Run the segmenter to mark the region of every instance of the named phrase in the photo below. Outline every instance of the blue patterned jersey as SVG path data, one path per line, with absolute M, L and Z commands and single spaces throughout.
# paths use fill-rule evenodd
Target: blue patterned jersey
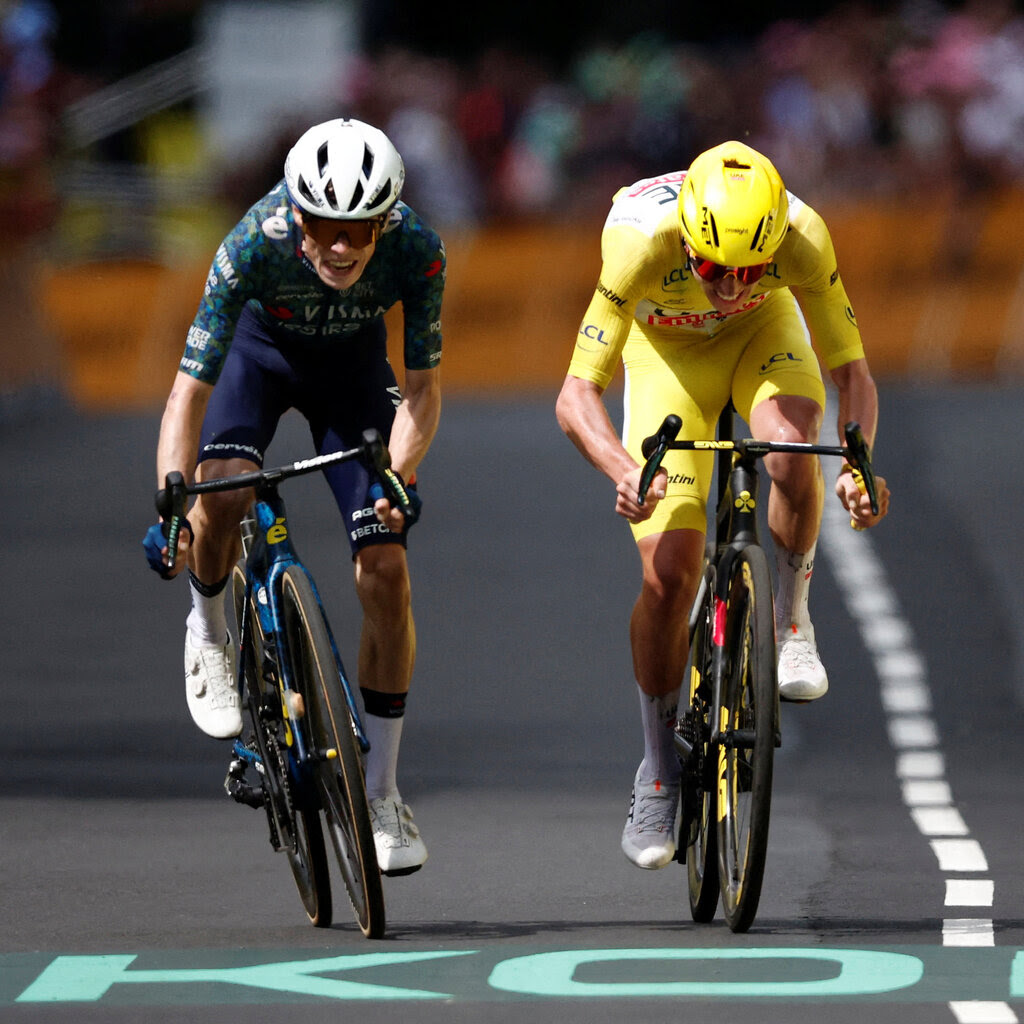
M 438 364 L 441 353 L 441 306 L 447 260 L 441 239 L 405 203 L 397 203 L 360 279 L 352 287 L 338 291 L 324 284 L 301 250 L 302 232 L 296 225 L 283 181 L 253 206 L 218 247 L 199 308 L 188 335 L 180 370 L 200 380 L 214 385 L 219 376 L 243 308 L 248 304 L 273 339 L 289 345 L 332 346 L 359 343 L 360 331 L 370 322 L 381 318 L 397 301 L 402 303 L 404 319 L 404 362 L 406 369 L 428 369 Z

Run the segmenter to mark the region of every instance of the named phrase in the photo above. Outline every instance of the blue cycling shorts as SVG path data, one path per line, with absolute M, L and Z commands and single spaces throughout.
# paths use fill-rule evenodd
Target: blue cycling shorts
M 198 460 L 242 458 L 263 466 L 265 454 L 283 414 L 294 408 L 308 421 L 317 455 L 359 446 L 364 429 L 375 427 L 387 441 L 401 395 L 387 355 L 385 325 L 378 319 L 361 331 L 341 336 L 332 345 L 274 337 L 248 308 L 242 314 L 220 376 L 210 397 L 201 433 Z M 323 470 L 344 520 L 353 554 L 366 546 L 383 543 L 406 544 L 405 533 L 395 534 L 377 522 L 368 490 L 374 481 L 360 460 L 351 460 Z

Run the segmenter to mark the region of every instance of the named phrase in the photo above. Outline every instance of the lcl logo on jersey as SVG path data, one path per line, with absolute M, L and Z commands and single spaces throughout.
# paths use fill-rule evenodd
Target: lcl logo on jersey
M 596 341 L 600 344 L 607 346 L 608 342 L 604 338 L 603 331 L 593 324 L 585 324 L 580 327 L 579 335 L 587 338 L 590 340 Z
M 789 363 L 798 364 L 802 362 L 802 359 L 789 352 L 780 352 L 771 356 L 767 362 L 760 367 L 760 374 L 766 374 L 778 368 L 782 365 Z

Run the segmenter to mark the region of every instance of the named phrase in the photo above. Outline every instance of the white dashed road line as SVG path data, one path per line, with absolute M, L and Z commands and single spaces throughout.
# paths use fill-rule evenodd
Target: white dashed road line
M 911 820 L 931 847 L 941 872 L 946 873 L 944 906 L 971 916 L 943 918 L 942 937 L 943 946 L 974 947 L 995 945 L 993 920 L 994 880 L 977 876 L 988 871 L 988 863 L 979 841 L 971 838 L 968 826 L 955 804 L 945 768 L 938 727 L 931 715 L 932 703 L 924 661 L 915 646 L 913 631 L 901 612 L 868 533 L 851 531 L 847 516 L 835 500 L 828 500 L 819 546 L 840 588 L 847 609 L 856 623 L 879 679 L 887 732 L 896 757 L 896 773 Z M 1019 1024 L 1017 1015 L 1007 1002 L 957 1001 L 947 1004 L 957 1024 Z

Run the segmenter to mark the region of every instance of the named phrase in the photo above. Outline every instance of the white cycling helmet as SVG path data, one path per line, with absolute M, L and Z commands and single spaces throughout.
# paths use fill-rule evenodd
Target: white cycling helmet
M 304 212 L 322 217 L 343 220 L 362 220 L 380 217 L 387 213 L 399 198 L 405 179 L 404 165 L 395 147 L 380 129 L 354 119 L 335 119 L 309 128 L 292 147 L 285 161 L 284 172 L 287 189 L 292 202 Z

